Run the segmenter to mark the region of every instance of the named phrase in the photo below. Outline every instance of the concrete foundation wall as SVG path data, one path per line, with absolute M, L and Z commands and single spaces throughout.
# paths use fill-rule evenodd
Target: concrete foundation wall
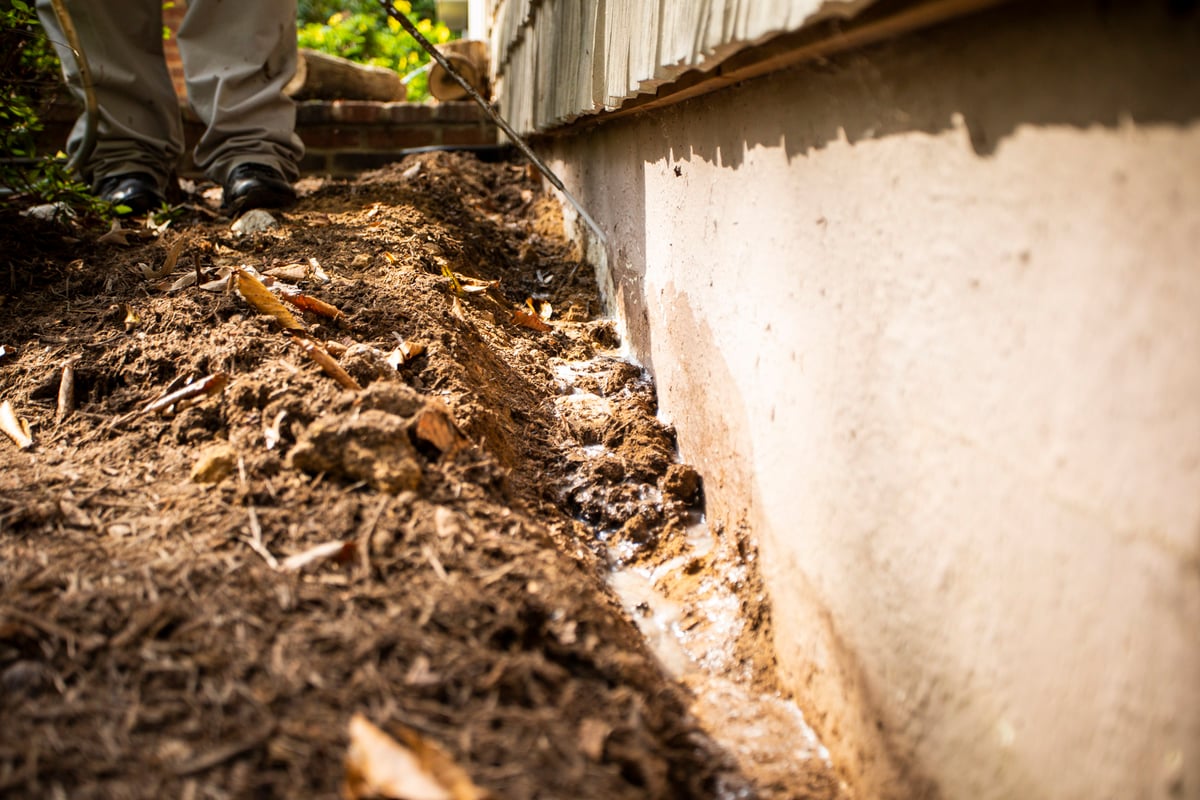
M 614 308 L 627 322 L 631 345 L 658 379 L 662 413 L 677 426 L 683 455 L 703 471 L 711 517 L 749 523 L 758 536 L 784 678 L 861 797 L 1042 798 L 1198 798 L 1200 787 L 1200 23 L 1195 12 L 1172 16 L 1166 3 L 1015 4 L 822 64 L 794 69 L 660 112 L 618 121 L 547 143 L 555 167 L 609 234 L 608 264 Z

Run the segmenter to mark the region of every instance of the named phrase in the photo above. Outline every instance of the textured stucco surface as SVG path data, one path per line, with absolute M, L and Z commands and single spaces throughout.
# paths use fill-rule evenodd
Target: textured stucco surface
M 612 302 L 628 326 L 631 346 L 658 379 L 662 414 L 677 426 L 683 455 L 703 470 L 711 516 L 754 526 L 774 607 L 776 643 L 789 686 L 863 797 L 1034 798 L 1200 798 L 1200 88 L 1196 75 L 1200 20 L 1167 15 L 1166 3 L 1015 5 L 814 67 L 792 70 L 643 118 L 622 121 L 548 144 L 556 169 L 608 231 Z

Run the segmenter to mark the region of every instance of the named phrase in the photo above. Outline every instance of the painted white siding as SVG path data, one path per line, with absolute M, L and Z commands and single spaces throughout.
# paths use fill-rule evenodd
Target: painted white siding
M 724 58 L 746 46 L 830 17 L 850 17 L 874 0 L 493 0 L 491 7 L 491 41 L 497 91 L 502 113 L 519 132 L 542 130 L 600 111 L 619 108 L 626 100 L 655 89 L 690 69 L 712 69 Z

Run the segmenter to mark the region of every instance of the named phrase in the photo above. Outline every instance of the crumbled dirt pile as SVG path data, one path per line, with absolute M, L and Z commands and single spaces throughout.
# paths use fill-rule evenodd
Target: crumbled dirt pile
M 349 719 L 357 711 L 378 724 L 402 723 L 434 741 L 496 798 L 754 797 L 747 779 L 690 715 L 688 691 L 665 674 L 604 582 L 613 545 L 635 560 L 657 550 L 697 515 L 703 495 L 695 471 L 675 462 L 672 435 L 656 421 L 653 388 L 638 369 L 619 358 L 613 323 L 599 318 L 595 279 L 561 234 L 561 217 L 524 166 L 431 153 L 347 182 L 307 181 L 300 204 L 266 231 L 237 235 L 199 192 L 167 228 L 114 235 L 0 212 L 0 240 L 10 266 L 0 278 L 0 396 L 31 429 L 33 447 L 0 442 L 0 794 L 27 797 L 332 797 L 341 791 Z M 299 329 L 291 335 L 245 299 L 255 276 L 276 291 L 317 298 L 344 315 L 290 307 Z M 335 366 L 321 367 L 308 352 L 328 353 Z

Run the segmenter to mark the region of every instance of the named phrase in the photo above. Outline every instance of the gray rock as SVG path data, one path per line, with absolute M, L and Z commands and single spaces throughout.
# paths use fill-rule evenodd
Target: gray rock
M 231 227 L 232 232 L 238 235 L 242 235 L 265 232 L 279 226 L 279 222 L 268 212 L 262 209 L 252 209 L 235 221 Z

